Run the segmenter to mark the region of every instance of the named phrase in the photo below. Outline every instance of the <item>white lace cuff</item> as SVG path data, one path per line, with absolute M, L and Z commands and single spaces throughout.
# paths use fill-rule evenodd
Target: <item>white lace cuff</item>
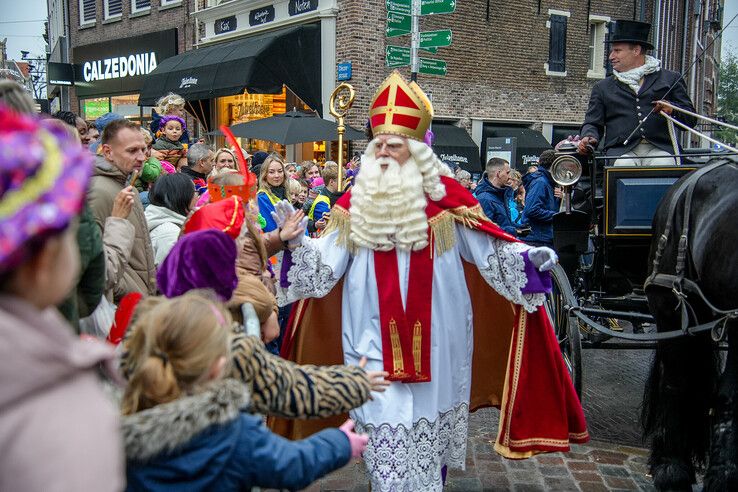
M 531 247 L 521 243 L 509 242 L 497 239 L 491 239 L 494 243 L 494 253 L 488 256 L 487 260 L 488 266 L 479 270 L 481 274 L 487 283 L 491 286 L 501 295 L 513 303 L 521 305 L 528 312 L 535 312 L 538 306 L 542 305 L 545 299 L 545 294 L 540 293 L 528 294 L 523 294 L 522 290 L 528 282 L 525 270 L 525 260 L 522 253 Z
M 323 263 L 320 251 L 312 246 L 310 240 L 303 240 L 302 245 L 291 252 L 291 261 L 283 262 L 283 268 L 289 268 L 287 275 L 287 280 L 289 284 L 288 288 L 279 287 L 277 294 L 277 302 L 280 307 L 300 299 L 314 297 L 323 297 L 328 294 L 338 281 L 333 274 L 333 270 L 330 266 Z

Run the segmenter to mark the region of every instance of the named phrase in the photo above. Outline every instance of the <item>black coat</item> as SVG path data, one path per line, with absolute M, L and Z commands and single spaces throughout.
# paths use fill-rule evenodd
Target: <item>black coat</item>
M 585 120 L 580 132 L 581 137 L 590 136 L 605 144 L 602 147 L 608 156 L 618 156 L 630 151 L 640 143 L 641 139 L 645 138 L 656 147 L 669 153 L 673 153 L 666 120 L 663 116 L 654 113 L 649 116 L 636 135 L 632 136 L 627 146 L 623 145 L 624 141 L 653 107 L 653 102 L 663 99 L 678 107 L 694 112 L 694 108 L 688 94 L 683 80 L 679 81 L 669 94 L 663 98 L 669 88 L 680 77 L 679 73 L 663 69 L 645 76 L 640 91 L 636 95 L 630 87 L 618 81 L 613 75 L 596 83 L 593 87 Z M 691 127 L 695 124 L 696 118 L 674 111 L 673 116 L 680 121 Z M 677 143 L 679 140 L 679 127 L 674 126 L 677 131 Z

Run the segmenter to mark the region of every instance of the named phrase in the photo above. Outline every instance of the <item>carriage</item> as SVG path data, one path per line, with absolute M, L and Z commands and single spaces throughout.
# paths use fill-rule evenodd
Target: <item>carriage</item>
M 649 256 L 652 239 L 652 220 L 661 199 L 675 182 L 688 173 L 704 167 L 711 158 L 726 154 L 726 150 L 693 149 L 672 155 L 680 165 L 624 167 L 611 165 L 613 159 L 599 154 L 586 158 L 576 153 L 576 147 L 563 145 L 551 169 L 552 178 L 564 189 L 563 210 L 553 218 L 554 245 L 561 262 L 552 270 L 553 290 L 547 297 L 547 309 L 556 333 L 562 354 L 580 399 L 585 378 L 582 369 L 582 349 L 654 349 L 659 340 L 685 335 L 686 332 L 657 333 L 643 287 L 649 270 Z

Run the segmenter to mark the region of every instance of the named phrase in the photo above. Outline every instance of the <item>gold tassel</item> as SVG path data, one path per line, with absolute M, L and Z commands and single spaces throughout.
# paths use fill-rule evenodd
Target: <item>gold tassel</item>
M 452 249 L 456 243 L 456 239 L 454 223 L 454 216 L 446 212 L 443 212 L 428 220 L 431 230 L 431 238 L 436 252 L 439 256 Z
M 351 228 L 350 221 L 350 215 L 348 211 L 339 206 L 334 206 L 331 212 L 330 218 L 326 226 L 320 234 L 321 237 L 330 233 L 338 229 L 338 235 L 336 244 L 350 250 L 354 250 L 350 240 L 350 232 Z

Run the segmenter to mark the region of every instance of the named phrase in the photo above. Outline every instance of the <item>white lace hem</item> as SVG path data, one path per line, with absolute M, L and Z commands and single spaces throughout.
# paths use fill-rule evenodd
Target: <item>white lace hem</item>
M 357 431 L 368 433 L 370 437 L 367 448 L 363 456 L 369 475 L 372 491 L 381 492 L 443 491 L 441 470 L 445 466 L 464 470 L 465 463 L 468 428 L 468 403 L 462 403 L 447 411 L 439 414 L 436 420 L 430 421 L 424 417 L 416 421 L 410 429 L 402 425 L 394 426 L 388 423 L 377 425 L 356 423 Z
M 528 281 L 525 271 L 525 261 L 522 253 L 531 247 L 521 243 L 509 242 L 497 239 L 491 239 L 494 243 L 494 253 L 488 256 L 487 260 L 488 266 L 484 268 L 480 268 L 480 272 L 486 282 L 505 298 L 516 304 L 522 305 L 527 312 L 535 312 L 538 306 L 542 305 L 545 299 L 545 294 L 540 293 L 532 294 L 522 294 L 522 290 L 526 285 Z

